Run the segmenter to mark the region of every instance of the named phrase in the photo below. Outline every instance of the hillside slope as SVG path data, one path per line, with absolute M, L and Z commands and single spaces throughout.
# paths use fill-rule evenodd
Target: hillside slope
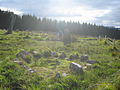
M 43 33 L 34 33 L 22 31 L 17 31 L 12 33 L 14 34 L 4 35 L 5 31 L 1 30 L 0 31 L 0 89 L 7 89 L 18 90 L 16 89 L 35 90 L 47 89 L 54 90 L 78 90 L 76 89 L 83 90 L 119 90 L 120 88 L 120 41 L 118 40 L 114 40 L 107 38 L 103 38 L 83 37 L 77 36 L 75 42 L 71 42 L 70 44 L 66 45 L 61 41 L 50 40 L 54 37 L 54 35 Z M 69 67 L 72 62 L 76 63 L 82 66 L 83 72 L 82 74 L 71 71 Z M 81 60 L 82 55 L 82 57 L 87 56 L 88 61 Z M 91 63 L 92 60 L 95 63 Z

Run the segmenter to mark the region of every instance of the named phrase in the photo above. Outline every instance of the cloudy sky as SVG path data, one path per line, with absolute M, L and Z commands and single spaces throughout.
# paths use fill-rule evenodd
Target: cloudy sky
M 23 14 L 28 14 L 35 15 L 39 17 L 47 17 L 52 19 L 63 20 L 67 21 L 82 22 L 95 23 L 100 25 L 111 26 L 119 27 L 120 29 L 120 0 L 0 0 L 0 9 L 5 10 L 13 11 L 16 14 L 22 15 Z

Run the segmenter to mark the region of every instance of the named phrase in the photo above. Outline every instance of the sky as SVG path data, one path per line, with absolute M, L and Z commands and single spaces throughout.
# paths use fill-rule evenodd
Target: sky
M 28 14 L 34 15 L 38 17 L 45 17 L 53 19 L 61 20 L 70 21 L 84 23 L 82 22 L 92 23 L 99 24 L 97 25 L 111 26 L 115 27 L 120 28 L 120 0 L 0 0 L 0 9 L 3 10 L 7 11 L 6 10 L 14 12 L 14 13 L 19 15 Z

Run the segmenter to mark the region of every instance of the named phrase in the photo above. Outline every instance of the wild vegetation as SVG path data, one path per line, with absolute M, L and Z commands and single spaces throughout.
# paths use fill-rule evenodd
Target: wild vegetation
M 67 38 L 63 37 L 63 38 L 67 39 L 64 41 L 56 40 L 51 39 L 57 36 L 56 35 L 49 33 L 39 33 L 23 31 L 16 31 L 11 34 L 6 35 L 4 30 L 0 30 L 0 89 L 3 90 L 119 90 L 120 88 L 120 40 L 115 40 L 108 38 L 99 38 L 76 35 L 73 35 L 74 39 Z M 74 62 L 82 66 L 83 68 L 84 73 L 82 74 L 77 74 L 73 72 L 69 69 L 70 62 Z M 83 55 L 88 55 L 88 56 L 90 60 L 94 60 L 98 63 L 91 64 L 90 68 L 85 68 L 87 64 L 86 62 L 82 62 L 79 58 Z M 72 58 L 71 55 L 77 55 L 77 58 Z

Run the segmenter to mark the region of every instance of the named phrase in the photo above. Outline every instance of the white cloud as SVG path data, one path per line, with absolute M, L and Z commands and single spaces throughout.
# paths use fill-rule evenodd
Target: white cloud
M 63 8 L 59 7 L 53 7 L 55 8 L 51 8 L 49 12 L 50 13 L 55 13 L 55 16 L 52 17 L 58 20 L 72 21 L 76 22 L 80 21 L 78 22 L 86 22 L 93 21 L 97 19 L 97 17 L 101 17 L 111 12 L 111 10 L 107 9 L 102 10 L 104 9 L 96 9 L 88 7 L 73 7 L 69 8 L 61 7 Z

